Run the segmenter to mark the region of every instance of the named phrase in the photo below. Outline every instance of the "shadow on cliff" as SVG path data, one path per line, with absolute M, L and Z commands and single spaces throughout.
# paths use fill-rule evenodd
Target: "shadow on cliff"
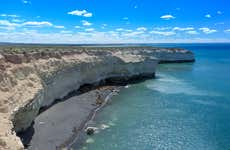
M 27 148 L 29 146 L 30 142 L 31 141 L 34 134 L 34 130 L 35 131 L 33 126 L 34 124 L 34 122 L 33 122 L 30 127 L 25 130 L 25 131 L 18 132 L 15 134 L 19 137 L 20 137 L 21 140 L 25 148 Z
M 90 91 L 98 89 L 99 87 L 106 86 L 124 86 L 128 84 L 134 84 L 142 82 L 146 80 L 155 78 L 155 73 L 148 73 L 150 74 L 145 74 L 137 75 L 130 77 L 113 77 L 102 80 L 99 82 L 87 84 L 83 84 L 80 88 L 69 93 L 64 97 L 60 99 L 56 99 L 51 105 L 45 107 L 41 107 L 38 115 L 45 111 L 56 104 L 67 100 L 72 97 L 77 96 Z M 34 122 L 33 122 L 30 127 L 23 131 L 18 132 L 16 133 L 18 137 L 20 137 L 21 140 L 25 148 L 28 148 L 30 145 L 30 141 L 31 141 L 35 131 L 34 128 Z

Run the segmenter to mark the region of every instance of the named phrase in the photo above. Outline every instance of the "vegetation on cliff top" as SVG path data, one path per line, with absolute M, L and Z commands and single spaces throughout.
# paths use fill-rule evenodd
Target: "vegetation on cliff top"
M 55 52 L 74 52 L 91 51 L 101 51 L 105 50 L 107 51 L 126 50 L 151 50 L 155 51 L 160 50 L 165 50 L 175 52 L 181 51 L 185 51 L 186 53 L 190 53 L 190 51 L 187 51 L 181 48 L 163 48 L 147 46 L 129 45 L 78 45 L 80 46 L 72 45 L 45 45 L 25 44 L 19 45 L 13 44 L 9 44 L 7 45 L 0 45 L 0 53 L 3 54 L 18 54 L 35 53 L 48 52 L 46 53 Z

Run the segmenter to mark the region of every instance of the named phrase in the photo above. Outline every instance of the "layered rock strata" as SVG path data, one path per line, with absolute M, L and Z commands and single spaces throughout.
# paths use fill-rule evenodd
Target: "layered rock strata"
M 134 77 L 137 78 L 138 76 L 147 77 L 152 76 L 155 72 L 158 62 L 181 62 L 194 61 L 194 55 L 189 51 L 181 49 L 174 49 L 146 47 L 73 47 L 69 46 L 63 47 L 44 47 L 40 46 L 36 47 L 22 46 L 15 47 L 10 46 L 0 47 L 0 132 L 0 149 L 8 149 L 12 150 L 17 149 L 24 149 L 23 145 L 19 138 L 16 136 L 16 132 L 23 131 L 29 127 L 39 112 L 39 108 L 51 105 L 56 99 L 64 98 L 68 93 L 77 89 L 82 85 L 96 83 L 108 79 L 112 80 L 117 79 L 122 79 L 127 80 Z

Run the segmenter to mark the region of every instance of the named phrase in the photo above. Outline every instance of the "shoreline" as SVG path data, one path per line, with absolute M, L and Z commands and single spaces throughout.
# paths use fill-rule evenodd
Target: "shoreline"
M 55 143 L 59 143 L 68 138 L 67 133 L 73 133 L 72 129 L 68 128 L 69 126 L 82 123 L 78 120 L 83 120 L 88 117 L 89 111 L 96 108 L 95 104 L 91 105 L 92 101 L 86 100 L 81 102 L 75 97 L 77 102 L 73 102 L 75 98 L 71 98 L 74 105 L 67 105 L 72 101 L 61 101 L 70 93 L 75 92 L 83 86 L 92 86 L 95 82 L 97 87 L 100 82 L 107 83 L 113 83 L 112 85 L 124 84 L 137 81 L 144 78 L 153 78 L 159 61 L 170 61 L 170 63 L 180 61 L 189 61 L 194 60 L 194 54 L 190 51 L 178 48 L 173 48 L 139 47 L 49 47 L 24 47 L 2 46 L 0 52 L 0 86 L 0 93 L 1 97 L 0 104 L 0 118 L 2 121 L 0 125 L 1 130 L 0 135 L 0 148 L 9 149 L 21 149 L 25 148 L 22 143 L 23 141 L 16 135 L 26 130 L 34 123 L 35 128 L 33 132 L 46 135 L 49 139 L 46 143 L 51 141 Z M 46 112 L 50 112 L 49 117 L 53 116 L 56 120 L 48 119 Z M 56 135 L 59 134 L 63 137 L 56 137 L 52 138 L 52 132 Z M 81 109 L 80 114 L 72 115 L 78 111 L 77 109 Z M 67 113 L 69 113 L 65 119 L 59 120 Z M 46 131 L 40 133 L 40 126 Z M 32 134 L 28 136 L 36 139 L 35 135 Z M 56 131 L 51 131 L 54 125 L 56 127 Z M 66 120 L 70 122 L 67 127 Z M 80 107 L 84 103 L 85 107 Z M 60 111 L 54 110 L 59 108 Z M 62 104 L 67 107 L 60 106 Z M 48 120 L 39 120 L 40 119 L 46 119 Z M 46 115 L 46 117 L 39 117 Z M 55 147 L 48 149 L 55 149 Z M 86 94 L 90 95 L 90 92 Z M 59 130 L 57 125 L 59 125 Z
M 57 149 L 70 148 L 75 142 L 82 143 L 85 137 L 87 136 L 84 130 L 88 126 L 93 124 L 95 116 L 99 111 L 105 107 L 108 102 L 112 97 L 114 95 L 123 87 L 119 86 L 101 86 L 91 91 L 75 96 L 74 96 L 67 100 L 56 104 L 51 107 L 43 112 L 38 116 L 37 116 L 33 125 L 34 131 L 32 138 L 29 144 L 28 149 Z M 102 104 L 98 105 L 96 103 L 98 95 L 102 95 Z M 64 113 L 60 107 L 65 106 L 63 107 L 69 106 L 69 111 Z M 71 109 L 71 106 L 78 106 L 78 110 L 74 109 Z M 61 125 L 56 123 L 58 122 L 64 120 L 62 119 L 66 120 Z M 57 117 L 58 113 L 62 113 L 62 117 Z M 60 130 L 60 126 L 63 131 L 59 132 L 54 132 Z M 74 123 L 72 122 L 74 119 L 79 120 Z M 76 118 L 70 118 L 71 116 L 77 116 Z M 48 120 L 52 120 L 52 123 L 49 123 Z M 83 101 L 88 101 L 88 103 L 84 103 Z M 69 130 L 65 131 L 67 127 Z M 70 119 L 66 119 L 68 116 Z M 79 109 L 81 107 L 84 109 Z M 83 107 L 88 107 L 86 109 Z M 71 113 L 72 115 L 68 114 Z
M 86 122 L 84 122 L 83 128 L 82 126 L 79 130 L 80 133 L 75 136 L 73 140 L 66 144 L 64 147 L 71 148 L 74 144 L 79 143 L 79 147 L 81 147 L 82 143 L 88 135 L 86 135 L 85 130 L 90 124 L 93 125 L 95 124 L 91 122 L 93 122 L 96 120 L 94 120 L 96 116 L 99 112 L 99 111 L 103 111 L 102 110 L 108 103 L 112 98 L 114 96 L 120 92 L 121 88 L 125 88 L 121 86 L 116 86 L 118 87 L 114 87 L 113 91 L 106 96 L 104 102 L 97 108 L 93 110 L 92 109 L 92 114 L 91 114 Z M 84 136 L 82 140 L 81 134 L 85 134 L 82 136 Z
M 88 135 L 86 134 L 85 129 L 90 125 L 94 128 L 94 119 L 97 113 L 106 106 L 110 99 L 120 91 L 124 87 L 129 84 L 134 84 L 142 82 L 146 80 L 153 79 L 155 78 L 155 73 L 150 74 L 144 74 L 136 76 L 128 77 L 118 77 L 108 78 L 104 80 L 91 84 L 83 84 L 80 88 L 69 93 L 64 98 L 55 100 L 51 106 L 45 107 L 40 108 L 39 114 L 35 119 L 33 124 L 26 130 L 16 134 L 20 137 L 23 144 L 28 150 L 39 149 L 60 149 L 71 148 L 72 145 L 77 143 L 77 149 L 80 148 Z M 73 116 L 77 116 L 77 122 L 73 123 L 71 117 L 74 119 L 76 118 Z M 63 111 L 64 108 L 68 108 L 68 112 Z M 59 123 L 65 126 L 58 127 L 58 124 Z M 71 128 L 71 130 L 65 131 L 65 128 Z M 61 113 L 61 118 L 56 116 Z M 66 123 L 60 122 L 62 119 Z M 85 107 L 88 109 L 80 109 Z M 54 123 L 50 122 L 51 119 Z M 44 125 L 41 127 L 39 126 Z M 78 110 L 75 109 L 78 108 Z

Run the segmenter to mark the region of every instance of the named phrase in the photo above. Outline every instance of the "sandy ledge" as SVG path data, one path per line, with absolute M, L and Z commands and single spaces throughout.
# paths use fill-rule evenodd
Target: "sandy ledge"
M 94 112 L 103 102 L 109 95 L 114 93 L 120 87 L 112 86 L 105 86 L 107 87 L 102 87 L 80 95 L 72 97 L 66 101 L 61 102 L 48 109 L 42 113 L 35 119 L 33 127 L 34 129 L 34 133 L 28 147 L 29 150 L 33 150 L 50 149 L 48 150 L 56 149 L 60 149 L 67 146 L 72 142 L 75 141 L 80 132 L 83 131 L 86 125 L 87 121 L 91 119 L 94 114 Z

